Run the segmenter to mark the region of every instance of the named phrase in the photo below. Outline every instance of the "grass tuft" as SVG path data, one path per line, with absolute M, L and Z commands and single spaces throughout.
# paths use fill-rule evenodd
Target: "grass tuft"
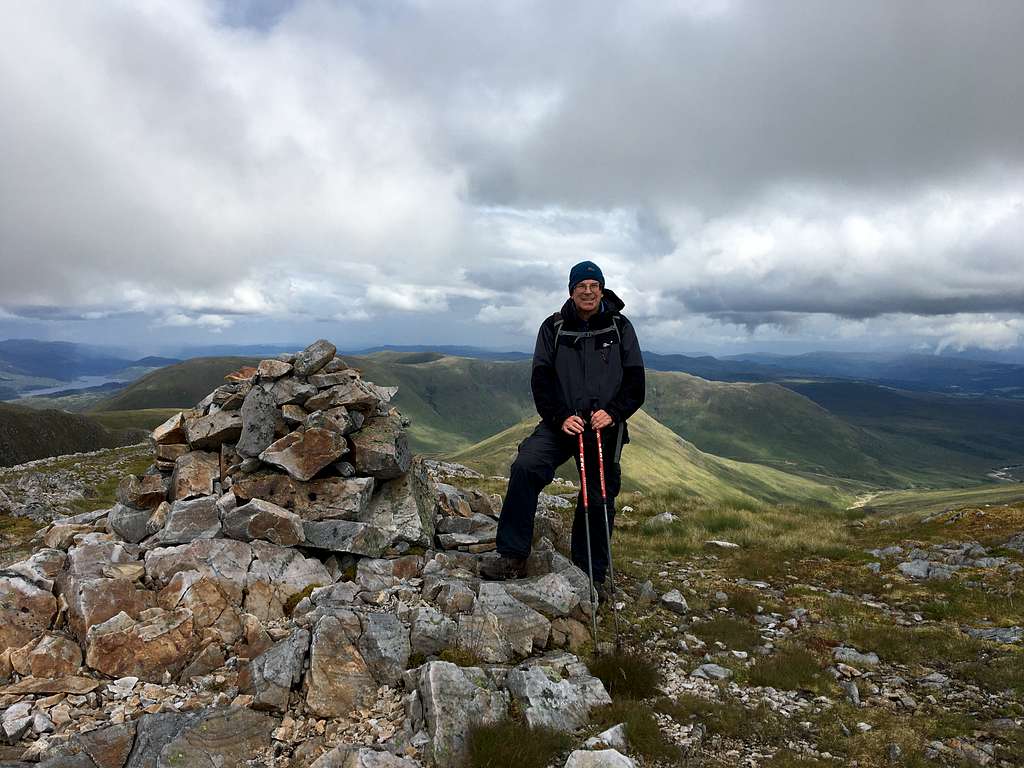
M 748 683 L 756 686 L 771 687 L 784 690 L 802 690 L 823 693 L 834 687 L 819 657 L 808 649 L 795 644 L 784 646 L 772 655 L 762 659 L 749 669 L 746 675 Z
M 468 741 L 468 753 L 464 764 L 465 768 L 506 768 L 511 765 L 520 768 L 547 768 L 560 754 L 569 750 L 572 745 L 572 738 L 567 734 L 543 727 L 530 727 L 518 721 L 509 719 L 495 724 L 477 725 L 470 729 Z
M 630 751 L 638 753 L 651 760 L 675 761 L 681 757 L 681 750 L 663 735 L 651 709 L 647 705 L 628 698 L 618 699 L 610 705 L 594 710 L 591 714 L 592 721 L 606 728 L 623 722 Z
M 589 664 L 591 674 L 599 678 L 613 698 L 644 699 L 658 695 L 658 690 L 662 677 L 661 672 L 652 658 L 629 653 L 596 656 Z

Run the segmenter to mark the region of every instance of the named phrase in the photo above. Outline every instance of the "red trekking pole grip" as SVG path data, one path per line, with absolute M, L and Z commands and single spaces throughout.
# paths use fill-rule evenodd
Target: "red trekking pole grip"
M 595 429 L 596 435 L 599 471 L 600 487 L 603 502 L 607 499 L 606 489 L 603 455 L 603 449 L 601 439 L 601 428 Z

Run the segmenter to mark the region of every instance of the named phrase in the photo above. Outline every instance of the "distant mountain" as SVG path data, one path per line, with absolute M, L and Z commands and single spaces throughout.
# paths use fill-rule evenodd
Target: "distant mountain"
M 0 340 L 0 371 L 28 376 L 44 377 L 61 381 L 69 381 L 80 376 L 105 375 L 132 365 L 133 361 L 97 352 L 84 346 L 67 342 L 48 342 L 20 339 Z
M 981 480 L 990 469 L 1024 460 L 1024 441 L 1020 441 L 1023 403 L 989 398 L 979 405 L 969 398 L 938 395 L 920 401 L 918 393 L 902 392 L 871 384 L 856 385 L 854 390 L 841 389 L 847 382 L 810 382 L 818 388 L 804 391 L 801 384 L 715 382 L 676 372 L 650 371 L 646 411 L 704 452 L 744 462 L 754 462 L 815 479 L 834 478 L 886 487 L 967 485 Z M 392 351 L 345 359 L 378 384 L 400 386 L 395 404 L 412 419 L 411 441 L 416 451 L 443 455 L 459 451 L 525 420 L 537 419 L 529 387 L 530 361 L 491 361 L 426 353 Z M 257 358 L 200 358 L 155 371 L 94 406 L 94 410 L 109 411 L 191 406 L 222 381 L 224 374 L 245 364 L 256 364 Z M 918 409 L 911 418 L 893 418 L 893 408 L 908 396 Z
M 1024 365 L 973 359 L 965 357 L 916 354 L 899 355 L 859 354 L 816 352 L 796 356 L 750 355 L 733 356 L 727 359 L 733 363 L 757 366 L 761 372 L 775 370 L 772 380 L 805 376 L 873 381 L 907 389 L 955 394 L 985 394 L 1003 397 L 1024 397 Z
M 637 490 L 647 492 L 679 492 L 685 495 L 700 496 L 712 502 L 726 502 L 742 506 L 753 503 L 814 502 L 834 505 L 847 501 L 852 495 L 849 490 L 835 483 L 812 480 L 760 465 L 730 460 L 701 451 L 641 410 L 629 422 L 631 442 L 622 453 L 623 491 Z M 535 429 L 536 421 L 529 418 L 479 443 L 453 454 L 450 458 L 487 474 L 506 474 L 515 457 L 517 445 Z M 574 463 L 571 459 L 557 472 L 562 478 L 579 481 Z
M 138 430 L 109 430 L 91 417 L 52 410 L 33 410 L 0 402 L 0 466 L 8 466 L 47 457 L 130 444 L 144 439 L 146 433 Z
M 0 376 L 15 377 L 32 377 L 66 382 L 84 376 L 103 376 L 112 375 L 132 369 L 161 367 L 178 361 L 171 358 L 151 357 L 135 360 L 112 354 L 101 348 L 67 342 L 53 342 L 23 339 L 0 340 Z M 16 392 L 23 388 L 12 384 L 7 385 Z

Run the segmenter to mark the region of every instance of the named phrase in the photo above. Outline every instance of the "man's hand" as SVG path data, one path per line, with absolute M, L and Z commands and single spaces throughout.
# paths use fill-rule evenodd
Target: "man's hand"
M 591 421 L 591 427 L 596 430 L 604 428 L 613 424 L 613 419 L 605 410 L 597 410 L 592 414 Z
M 574 435 L 582 433 L 585 428 L 585 423 L 581 417 L 574 415 L 565 419 L 562 426 L 562 431 L 567 434 Z

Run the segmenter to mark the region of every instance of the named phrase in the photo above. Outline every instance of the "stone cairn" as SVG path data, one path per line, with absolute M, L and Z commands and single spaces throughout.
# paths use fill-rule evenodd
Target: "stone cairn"
M 115 507 L 60 519 L 40 532 L 37 552 L 0 572 L 0 680 L 0 738 L 25 761 L 2 764 L 91 768 L 238 765 L 392 768 L 459 765 L 473 724 L 499 722 L 515 709 L 530 723 L 570 731 L 587 724 L 590 708 L 610 702 L 606 689 L 571 652 L 586 640 L 589 593 L 586 576 L 549 543 L 560 535 L 558 514 L 538 519 L 538 539 L 526 579 L 496 584 L 479 580 L 481 558 L 493 557 L 497 512 L 495 498 L 442 483 L 435 464 L 410 455 L 403 417 L 388 405 L 396 390 L 366 382 L 322 339 L 296 355 L 285 355 L 233 373 L 194 408 L 178 413 L 153 431 L 154 466 L 121 482 Z

